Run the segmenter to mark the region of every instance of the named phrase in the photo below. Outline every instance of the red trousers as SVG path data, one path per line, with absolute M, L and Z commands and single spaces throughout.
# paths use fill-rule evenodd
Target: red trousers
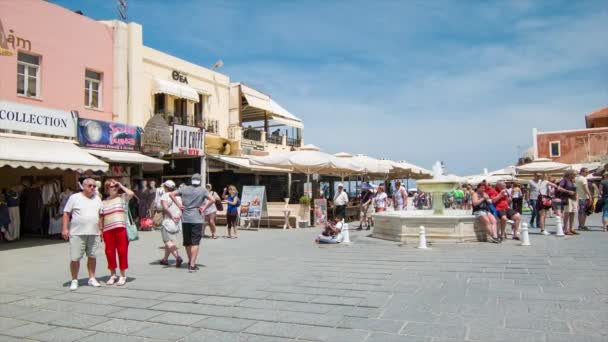
M 117 268 L 116 255 L 117 253 L 118 255 L 120 270 L 124 270 L 128 269 L 128 249 L 129 243 L 126 231 L 126 228 L 116 228 L 102 232 L 105 245 L 105 252 L 109 270 L 114 270 Z

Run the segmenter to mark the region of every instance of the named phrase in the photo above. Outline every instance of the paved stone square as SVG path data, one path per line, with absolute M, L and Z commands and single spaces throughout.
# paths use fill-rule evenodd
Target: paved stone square
M 608 233 L 600 232 L 600 217 L 594 214 L 589 223 L 593 230 L 574 237 L 541 236 L 535 228 L 531 230 L 532 247 L 523 247 L 511 240 L 499 245 L 484 243 L 437 245 L 425 250 L 370 238 L 367 231 L 351 233 L 352 245 L 317 246 L 312 242 L 318 229 L 242 231 L 238 239 L 204 240 L 200 256 L 201 270 L 197 273 L 159 265 L 162 244 L 159 232 L 142 232 L 140 241 L 130 244 L 129 283 L 123 288 L 103 286 L 97 289 L 87 286 L 83 265 L 81 273 L 81 287 L 73 293 L 68 290 L 68 245 L 62 242 L 30 241 L 0 245 L 0 341 L 225 341 L 456 341 L 608 341 Z M 100 250 L 98 269 L 99 281 L 107 279 L 105 256 Z M 554 220 L 549 220 L 549 230 L 554 231 Z

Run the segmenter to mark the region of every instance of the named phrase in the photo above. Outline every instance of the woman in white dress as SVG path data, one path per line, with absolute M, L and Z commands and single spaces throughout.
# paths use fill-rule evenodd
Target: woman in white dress
M 170 265 L 168 259 L 171 254 L 176 258 L 176 267 L 179 268 L 183 262 L 183 259 L 179 256 L 178 247 L 177 249 L 178 234 L 181 230 L 181 211 L 178 204 L 174 203 L 169 196 L 170 193 L 175 190 L 175 184 L 172 180 L 168 180 L 163 183 L 164 192 L 161 199 L 161 205 L 163 209 L 164 217 L 161 228 L 161 234 L 163 241 L 165 244 L 165 256 L 160 260 L 160 264 L 166 266 Z M 180 202 L 178 197 L 178 202 Z

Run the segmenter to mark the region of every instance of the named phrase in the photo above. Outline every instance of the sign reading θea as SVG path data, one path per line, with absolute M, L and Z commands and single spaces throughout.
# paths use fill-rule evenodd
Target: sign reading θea
M 178 81 L 182 83 L 188 84 L 187 74 L 174 70 L 172 73 L 172 76 L 173 80 Z
M 172 153 L 174 154 L 196 156 L 200 156 L 204 155 L 204 147 L 205 141 L 204 137 L 205 133 L 204 129 L 197 127 L 173 124 L 173 144 Z
M 72 138 L 76 136 L 76 125 L 77 115 L 71 112 L 40 107 L 5 101 L 0 101 L 0 129 L 52 135 Z

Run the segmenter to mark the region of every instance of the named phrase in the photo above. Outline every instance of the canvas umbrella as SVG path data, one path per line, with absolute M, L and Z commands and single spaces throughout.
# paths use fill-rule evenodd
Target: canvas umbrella
M 347 153 L 342 152 L 335 155 L 336 157 L 348 160 L 354 164 L 358 167 L 362 169 L 361 173 L 371 177 L 380 177 L 384 178 L 390 171 L 390 166 L 382 165 L 379 160 L 368 156 L 363 154 L 351 155 Z
M 268 166 L 289 169 L 295 172 L 305 173 L 309 182 L 312 173 L 338 175 L 347 175 L 360 173 L 363 169 L 348 161 L 320 151 L 304 149 L 306 150 L 293 151 L 281 153 L 277 153 L 267 156 L 251 158 L 251 164 L 255 165 Z
M 515 167 L 516 169 L 517 175 L 531 176 L 535 173 L 560 174 L 566 171 L 571 169 L 570 165 L 553 161 L 545 158 L 540 158 L 542 159 L 537 159 L 530 163 Z
M 431 171 L 416 165 L 410 163 L 405 161 L 400 161 L 397 163 L 404 165 L 404 167 L 408 168 L 411 170 L 410 174 L 408 178 L 417 179 L 428 179 L 432 178 L 432 173 Z

